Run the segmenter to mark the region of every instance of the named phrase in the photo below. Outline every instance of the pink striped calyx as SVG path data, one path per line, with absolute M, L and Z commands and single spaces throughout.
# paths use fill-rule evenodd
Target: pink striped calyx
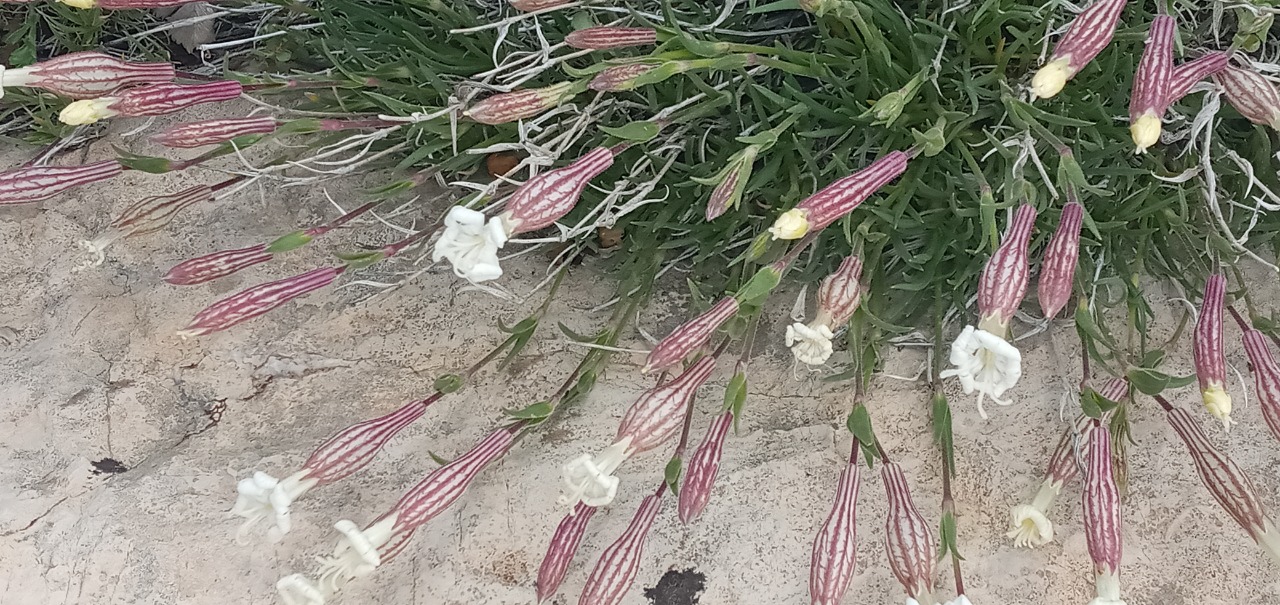
M 1082 497 L 1087 546 L 1095 568 L 1097 596 L 1100 601 L 1120 601 L 1119 569 L 1122 553 L 1122 519 L 1118 490 L 1113 471 L 1111 436 L 1107 428 L 1095 418 L 1088 442 L 1084 490 Z
M 932 590 L 935 563 L 937 559 L 937 546 L 929 526 L 914 504 L 905 475 L 898 463 L 886 462 L 881 465 L 881 476 L 889 502 L 886 524 L 886 547 L 892 572 L 905 589 L 909 597 L 920 603 L 933 603 Z
M 1202 303 L 1193 336 L 1193 357 L 1202 397 L 1207 411 L 1222 422 L 1229 430 L 1231 423 L 1232 400 L 1226 389 L 1226 369 L 1223 333 L 1223 316 L 1226 287 L 1226 278 L 1220 274 L 1212 274 L 1206 281 Z
M 568 166 L 549 171 L 529 179 L 516 190 L 507 202 L 505 211 L 500 216 L 509 236 L 534 231 L 550 226 L 570 212 L 577 203 L 590 180 L 601 174 L 612 165 L 614 158 L 613 152 L 604 146 L 593 149 Z
M 794 208 L 783 213 L 768 230 L 774 239 L 793 240 L 822 229 L 850 213 L 871 195 L 906 171 L 909 158 L 905 152 L 893 151 L 879 158 L 866 168 L 838 180 L 801 202 Z
M 1010 324 L 1026 293 L 1029 280 L 1028 248 L 1036 217 L 1036 210 L 1028 204 L 1023 204 L 1017 209 L 1001 244 L 988 261 L 980 277 L 978 293 L 979 321 L 978 328 L 1003 338 L 1007 337 Z
M 1254 124 L 1269 126 L 1273 129 L 1280 130 L 1280 93 L 1275 84 L 1254 69 L 1239 68 L 1230 65 L 1212 76 L 1216 84 L 1221 87 L 1228 102 L 1244 117 Z
M 730 158 L 726 166 L 714 177 L 705 181 L 701 179 L 694 179 L 704 184 L 716 184 L 708 200 L 705 215 L 707 221 L 713 221 L 731 208 L 736 208 L 742 198 L 753 171 L 754 163 L 762 148 L 755 144 L 747 146 Z
M 232 100 L 240 96 L 243 88 L 239 82 L 228 80 L 192 85 L 164 84 L 153 84 L 126 89 L 116 95 L 76 101 L 65 107 L 58 116 L 61 122 L 73 125 L 90 124 L 106 118 L 117 116 L 133 117 L 162 115 L 176 112 L 195 105 Z
M 171 63 L 146 63 L 125 61 L 100 52 L 85 51 L 65 54 L 25 67 L 0 71 L 0 86 L 24 86 L 38 88 L 73 99 L 86 99 L 110 94 L 120 89 L 134 85 L 169 82 L 175 75 L 175 69 Z
M 1196 59 L 1185 63 L 1174 68 L 1167 95 L 1167 106 L 1177 102 L 1187 95 L 1191 88 L 1201 81 L 1218 73 L 1227 68 L 1230 62 L 1230 54 L 1226 52 L 1210 52 Z
M 570 47 L 584 50 L 601 50 L 650 45 L 657 44 L 657 31 L 651 28 L 633 27 L 619 27 L 601 26 L 581 29 L 572 32 L 564 38 L 564 42 Z
M 731 295 L 720 300 L 707 311 L 677 327 L 653 348 L 647 357 L 641 372 L 646 373 L 665 370 L 681 362 L 691 353 L 706 344 L 717 329 L 727 321 L 735 317 L 739 308 L 738 301 Z
M 682 523 L 687 524 L 698 518 L 710 499 L 719 468 L 724 445 L 728 431 L 734 420 L 734 412 L 725 411 L 713 419 L 702 441 L 688 460 L 687 468 L 678 495 L 678 515 Z
M 1071 295 L 1076 269 L 1078 264 L 1080 235 L 1084 208 L 1080 203 L 1072 201 L 1064 206 L 1058 227 L 1044 253 L 1038 280 L 1038 297 L 1042 312 L 1046 318 L 1054 318 L 1066 304 Z
M 818 290 L 818 299 L 817 316 L 815 320 L 832 329 L 847 323 L 859 306 L 862 292 L 859 282 L 863 267 L 861 259 L 854 254 L 844 259 L 836 270 L 822 281 Z
M 220 300 L 198 313 L 188 325 L 177 334 L 183 337 L 200 336 L 224 330 L 264 314 L 294 299 L 329 285 L 345 270 L 346 266 L 320 268 L 287 278 L 257 285 Z
M 1059 93 L 1068 81 L 1099 54 L 1111 41 L 1127 0 L 1097 0 L 1073 20 L 1066 34 L 1059 40 L 1048 62 L 1034 75 L 1031 86 L 1033 92 L 1037 97 L 1047 99 Z
M 1280 440 L 1280 368 L 1270 350 L 1265 335 L 1257 330 L 1251 329 L 1245 331 L 1243 335 L 1244 348 L 1248 357 L 1254 379 L 1255 391 L 1259 400 L 1265 422 L 1274 437 Z
M 710 376 L 716 365 L 716 358 L 710 354 L 701 358 L 674 379 L 647 391 L 627 410 L 622 419 L 615 438 L 615 444 L 629 439 L 628 450 L 632 454 L 650 450 L 660 445 L 675 435 L 681 427 L 687 407 L 691 405 L 697 390 Z
M 577 82 L 569 81 L 535 89 L 528 89 L 492 95 L 474 104 L 463 112 L 464 117 L 481 124 L 494 125 L 507 123 L 536 116 L 569 100 L 586 88 Z
M 240 136 L 252 134 L 268 134 L 274 132 L 280 124 L 274 117 L 246 117 L 239 118 L 206 120 L 175 125 L 152 137 L 152 141 L 169 148 L 192 148 L 223 143 Z
M 555 594 L 567 574 L 568 568 L 579 547 L 588 524 L 597 509 L 580 502 L 565 516 L 555 529 L 550 543 L 538 570 L 536 585 L 536 599 L 539 604 L 544 602 Z
M 0 206 L 36 202 L 50 198 L 74 188 L 93 183 L 104 181 L 120 174 L 124 169 L 117 160 L 106 160 L 90 164 L 75 166 L 57 167 L 49 166 L 25 167 L 0 173 Z
M 1177 27 L 1176 20 L 1171 15 L 1157 15 L 1150 26 L 1144 52 L 1135 73 L 1129 107 L 1130 121 L 1130 130 L 1137 152 L 1141 153 L 1158 142 L 1161 133 L 1163 116 L 1170 103 L 1169 93 L 1173 78 L 1173 46 Z
M 814 540 L 812 553 L 809 583 L 810 601 L 812 605 L 840 605 L 847 590 L 856 567 L 856 524 L 857 502 L 860 485 L 860 466 L 855 452 L 840 475 L 832 508 Z
M 105 259 L 105 249 L 119 239 L 155 232 L 167 226 L 174 217 L 183 210 L 198 203 L 214 201 L 213 190 L 210 186 L 199 185 L 167 196 L 155 196 L 143 198 L 132 204 L 113 220 L 108 228 L 92 240 L 80 242 L 93 257 L 91 265 L 101 264 Z
M 617 92 L 631 90 L 637 86 L 636 78 L 657 68 L 661 64 L 651 63 L 631 63 L 606 68 L 595 75 L 588 85 L 589 89 L 599 92 Z
M 507 453 L 514 444 L 519 425 L 514 425 L 496 430 L 488 435 L 467 452 L 431 473 L 403 495 L 393 508 L 397 529 L 415 529 L 439 515 L 460 498 L 472 482 L 484 468 Z
M 167 283 L 186 286 L 206 283 L 232 274 L 248 267 L 270 261 L 274 256 L 267 251 L 267 244 L 259 244 L 243 248 L 224 250 L 186 260 L 172 267 L 162 278 Z
M 645 543 L 661 505 L 661 496 L 651 495 L 645 498 L 622 535 L 604 551 L 589 575 L 578 603 L 582 605 L 618 605 L 632 585 L 638 572 Z

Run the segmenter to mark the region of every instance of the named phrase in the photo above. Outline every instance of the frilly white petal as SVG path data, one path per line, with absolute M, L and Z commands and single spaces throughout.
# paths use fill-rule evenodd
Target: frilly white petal
M 979 393 L 978 408 L 980 415 L 985 419 L 987 415 L 983 406 L 984 398 L 988 397 L 1000 405 L 1009 405 L 1009 402 L 1000 399 L 1007 390 L 1015 386 L 1021 375 L 1021 355 L 1017 348 L 999 336 L 972 326 L 967 326 L 952 344 L 949 360 L 954 367 L 944 371 L 939 375 L 943 378 L 955 376 L 960 379 L 965 394 Z
M 332 555 L 318 559 L 321 565 L 320 578 L 322 588 L 335 592 L 346 582 L 373 572 L 381 564 L 381 556 L 377 550 L 389 541 L 394 531 L 397 515 L 392 513 L 364 529 L 349 520 L 339 520 L 334 526 L 342 535 Z
M 454 206 L 444 218 L 445 229 L 433 249 L 433 263 L 448 258 L 456 275 L 475 283 L 494 280 L 502 275 L 497 253 L 505 244 L 509 236 L 505 222 L 501 216 L 486 220 L 483 213 L 460 206 Z
M 259 522 L 265 519 L 273 521 L 273 525 L 267 533 L 272 540 L 277 540 L 291 529 L 290 511 L 292 502 L 318 483 L 315 479 L 307 477 L 307 471 L 303 470 L 280 481 L 266 473 L 259 471 L 237 483 L 237 499 L 229 513 L 246 519 L 237 532 L 236 541 L 243 544 L 248 531 Z
M 326 594 L 311 580 L 300 574 L 292 574 L 282 577 L 276 584 L 276 588 L 285 605 L 324 605 L 327 598 Z
M 1015 546 L 1020 547 L 1037 547 L 1051 542 L 1054 538 L 1054 532 L 1052 523 L 1043 512 L 1030 505 L 1018 505 L 1011 510 L 1011 518 L 1013 529 L 1005 535 L 1014 540 Z
M 807 325 L 797 322 L 787 327 L 785 342 L 797 360 L 808 365 L 823 365 L 829 358 L 833 351 L 831 339 L 835 336 L 826 325 L 818 323 Z
M 629 449 L 632 439 L 628 437 L 613 444 L 594 457 L 585 453 L 562 466 L 562 476 L 565 486 L 565 493 L 560 496 L 559 501 L 561 505 L 573 507 L 580 501 L 589 506 L 595 507 L 607 505 L 616 497 L 619 479 L 612 474 L 630 454 Z

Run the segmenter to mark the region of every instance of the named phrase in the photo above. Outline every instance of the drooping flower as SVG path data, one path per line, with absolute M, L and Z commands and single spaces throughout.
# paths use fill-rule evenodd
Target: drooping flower
M 967 326 L 952 344 L 949 361 L 955 367 L 942 371 L 941 378 L 958 377 L 966 394 L 979 393 L 977 405 L 980 416 L 987 419 L 983 399 L 989 398 L 1000 406 L 1012 403 L 1001 399 L 1004 393 L 1015 385 L 1021 376 L 1021 358 L 1019 350 L 1004 339 L 992 333 Z
M 797 360 L 808 365 L 820 365 L 826 362 L 834 350 L 831 341 L 835 331 L 846 324 L 858 307 L 861 299 L 861 287 L 859 283 L 863 264 L 855 254 L 844 259 L 837 270 L 824 279 L 819 288 L 817 310 L 814 320 L 808 324 L 794 323 L 787 328 L 785 342 Z
M 238 496 L 230 514 L 247 518 L 237 534 L 237 541 L 242 543 L 244 535 L 255 525 L 262 520 L 271 520 L 274 524 L 270 531 L 274 540 L 291 529 L 290 510 L 292 502 L 317 484 L 317 480 L 307 476 L 307 472 L 303 470 L 293 474 L 283 480 L 279 480 L 261 471 L 255 472 L 251 477 L 243 479 L 237 484 Z
M 702 441 L 690 457 L 678 496 L 678 515 L 682 523 L 688 524 L 699 516 L 709 501 L 714 483 L 718 473 L 720 460 L 728 430 L 734 419 L 734 413 L 730 410 L 722 413 L 712 420 Z
M 618 605 L 635 580 L 646 539 L 661 506 L 661 495 L 650 495 L 645 498 L 622 535 L 604 551 L 589 575 L 579 601 L 579 605 Z
M 257 285 L 220 300 L 198 313 L 186 327 L 177 334 L 183 337 L 200 336 L 227 329 L 248 320 L 264 314 L 294 299 L 329 285 L 345 271 L 346 265 L 339 267 L 324 267 L 287 278 Z
M 909 157 L 905 152 L 893 151 L 879 158 L 866 168 L 832 183 L 818 192 L 802 201 L 794 208 L 783 213 L 769 230 L 775 240 L 780 239 L 788 240 L 800 238 L 811 232 L 820 230 L 853 211 L 872 194 L 905 172 Z
M 1174 17 L 1162 14 L 1155 17 L 1150 27 L 1144 52 L 1135 72 L 1129 110 L 1131 135 L 1139 154 L 1158 142 L 1162 129 L 1162 119 L 1170 102 L 1169 95 L 1173 74 L 1173 47 L 1177 26 Z
M 25 167 L 0 173 L 0 206 L 35 202 L 47 199 L 77 187 L 106 180 L 121 174 L 123 168 L 117 160 L 106 160 L 91 164 L 61 167 L 51 166 Z
M 567 101 L 583 89 L 579 83 L 570 81 L 555 84 L 541 88 L 520 90 L 492 95 L 473 105 L 463 112 L 464 116 L 478 123 L 490 125 L 502 124 L 536 116 Z
M 152 141 L 169 148 L 194 148 L 209 145 L 220 144 L 241 136 L 253 134 L 266 134 L 274 132 L 281 123 L 272 117 L 246 117 L 240 118 L 205 120 L 175 125 L 156 135 L 151 137 Z
M 133 117 L 162 115 L 176 112 L 194 105 L 232 100 L 239 97 L 243 88 L 239 82 L 229 80 L 190 85 L 164 84 L 153 84 L 126 89 L 114 95 L 75 101 L 64 108 L 58 116 L 64 124 L 77 125 L 90 124 L 106 118 L 117 116 Z
M 135 85 L 169 82 L 175 75 L 175 67 L 169 63 L 144 63 L 124 61 L 100 52 L 85 51 L 65 54 L 22 68 L 0 68 L 0 97 L 3 97 L 3 87 L 18 86 L 38 88 L 74 99 L 82 99 L 108 95 L 120 89 Z
M 497 253 L 505 244 L 508 238 L 508 231 L 500 216 L 487 220 L 483 213 L 460 206 L 453 206 L 444 219 L 444 231 L 435 245 L 432 258 L 434 263 L 448 258 L 456 275 L 473 283 L 495 280 L 502 275 Z
M 612 444 L 597 455 L 583 454 L 562 466 L 562 476 L 568 492 L 560 496 L 559 501 L 562 505 L 572 505 L 576 507 L 578 503 L 593 507 L 608 505 L 616 497 L 619 481 L 613 474 L 630 455 L 630 438 L 625 438 Z
M 1072 201 L 1064 206 L 1058 227 L 1044 253 L 1038 280 L 1038 297 L 1042 312 L 1046 318 L 1054 318 L 1063 307 L 1070 297 L 1078 261 L 1080 233 L 1084 209 L 1080 203 Z
M 1031 88 L 1036 97 L 1045 99 L 1053 97 L 1063 89 L 1066 83 L 1099 54 L 1111 41 L 1127 0 L 1097 0 L 1076 17 L 1064 36 L 1059 40 L 1049 60 L 1033 77 Z
M 536 586 L 537 603 L 542 603 L 554 595 L 567 573 L 569 565 L 576 554 L 589 521 L 597 509 L 580 501 L 561 521 L 554 532 L 550 543 L 538 571 Z
M 705 345 L 713 334 L 722 324 L 735 316 L 738 310 L 738 302 L 732 295 L 723 298 L 705 312 L 674 329 L 651 350 L 640 373 L 646 373 L 665 370 L 679 363 L 692 352 Z
M 1259 331 L 1251 329 L 1245 331 L 1243 337 L 1244 347 L 1252 369 L 1256 394 L 1259 400 L 1265 422 L 1273 436 L 1280 440 L 1280 367 L 1271 353 L 1265 336 Z
M 884 462 L 881 466 L 881 478 L 885 488 L 889 503 L 886 525 L 886 547 L 892 572 L 905 589 L 909 598 L 921 603 L 934 603 L 932 589 L 935 565 L 937 558 L 937 546 L 929 526 L 914 504 L 905 475 L 898 463 Z
M 811 605 L 838 605 L 846 593 L 856 565 L 856 524 L 857 502 L 860 485 L 860 468 L 856 449 L 840 475 L 832 508 L 815 539 L 812 552 L 809 585 Z
M 1096 576 L 1096 597 L 1090 605 L 1125 605 L 1120 596 L 1119 569 L 1122 552 L 1122 519 L 1118 490 L 1113 473 L 1111 435 L 1095 418 L 1088 442 L 1083 504 L 1087 546 L 1093 563 Z
M 620 27 L 603 26 L 580 29 L 572 32 L 563 39 L 569 47 L 586 50 L 600 50 L 652 45 L 657 42 L 657 31 L 651 28 L 633 27 Z
M 1182 99 L 1195 84 L 1226 69 L 1230 62 L 1230 53 L 1224 52 L 1210 52 L 1196 59 L 1174 67 L 1167 95 L 1166 105 L 1171 105 Z
M 1203 299 L 1193 338 L 1193 354 L 1197 377 L 1205 406 L 1211 415 L 1223 422 L 1225 428 L 1229 429 L 1231 424 L 1232 399 L 1226 390 L 1226 370 L 1223 335 L 1223 313 L 1226 283 L 1225 277 L 1220 274 L 1213 274 L 1206 280 Z
M 1238 112 L 1252 123 L 1269 126 L 1276 130 L 1280 130 L 1280 90 L 1269 80 L 1258 71 L 1228 65 L 1221 71 L 1213 75 L 1213 80 L 1223 89 L 1226 99 Z
M 386 551 L 398 534 L 411 534 L 415 529 L 397 525 L 397 511 L 393 511 L 363 529 L 350 520 L 340 520 L 333 526 L 342 535 L 331 556 L 318 558 L 320 569 L 318 573 L 320 591 L 328 595 L 335 593 L 351 580 L 368 575 L 393 556 L 394 552 Z

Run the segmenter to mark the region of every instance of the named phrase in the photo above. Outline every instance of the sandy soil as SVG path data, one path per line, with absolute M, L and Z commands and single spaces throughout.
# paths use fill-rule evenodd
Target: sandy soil
M 371 520 L 434 466 L 428 452 L 450 457 L 464 450 L 500 419 L 499 407 L 529 403 L 554 390 L 581 353 L 545 328 L 511 375 L 484 374 L 475 386 L 442 401 L 392 443 L 365 473 L 306 495 L 294 513 L 294 530 L 278 543 L 235 544 L 236 519 L 228 518 L 236 480 L 254 469 L 288 475 L 329 433 L 428 393 L 433 376 L 468 365 L 500 340 L 492 318 L 519 318 L 522 306 L 460 287 L 453 275 L 437 270 L 373 304 L 356 304 L 368 290 L 325 290 L 268 317 L 211 337 L 183 342 L 174 334 L 196 311 L 227 292 L 310 268 L 343 244 L 391 241 L 390 230 L 371 224 L 210 286 L 179 289 L 158 280 L 172 263 L 197 254 L 257 242 L 334 215 L 320 188 L 247 190 L 232 200 L 188 211 L 168 231 L 119 243 L 97 269 L 72 271 L 84 259 L 76 248 L 142 191 L 172 190 L 217 176 L 198 171 L 166 178 L 134 174 L 30 208 L 0 209 L 0 458 L 0 602 L 18 604 L 251 604 L 277 602 L 272 584 L 284 573 L 313 570 L 312 557 L 331 550 L 337 519 Z M 849 442 L 842 427 L 849 388 L 795 377 L 781 339 L 784 302 L 768 327 L 769 339 L 752 364 L 749 405 L 740 436 L 731 436 L 713 501 L 699 522 L 681 527 L 668 500 L 653 532 L 635 587 L 623 603 L 744 605 L 806 603 L 810 543 L 827 510 Z M 532 602 L 534 574 L 560 512 L 555 503 L 561 462 L 607 444 L 624 408 L 643 388 L 637 355 L 621 355 L 594 395 L 552 427 L 525 441 L 479 479 L 457 505 L 419 534 L 403 555 L 343 592 L 340 603 L 524 604 Z M 976 605 L 1084 604 L 1093 596 L 1077 486 L 1068 487 L 1053 514 L 1060 540 L 1036 551 L 1016 550 L 1004 536 L 1009 507 L 1029 498 L 1062 427 L 1058 407 L 1079 373 L 1074 332 L 1063 324 L 1023 342 L 1027 366 L 1012 407 L 994 409 L 988 422 L 955 390 L 960 538 L 969 595 Z M 1150 399 L 1136 411 L 1125 524 L 1124 586 L 1130 605 L 1274 604 L 1280 601 L 1280 571 L 1230 522 L 1199 483 L 1187 456 Z M 928 436 L 927 394 L 916 383 L 879 378 L 869 401 L 880 437 L 906 469 L 923 514 L 937 520 L 940 506 L 939 460 Z M 573 603 L 597 554 L 622 530 L 642 496 L 658 483 L 665 454 L 653 453 L 626 465 L 619 500 L 596 516 L 556 603 Z M 859 505 L 859 563 L 846 603 L 901 603 L 905 596 L 888 570 L 883 549 L 884 493 L 876 474 L 866 473 Z M 1280 458 L 1253 402 L 1236 412 L 1240 425 L 1228 435 L 1197 411 L 1211 435 L 1251 474 L 1267 504 L 1280 508 Z M 590 262 L 576 270 L 552 316 L 582 331 L 598 326 L 606 314 L 584 312 L 612 293 Z M 683 318 L 682 297 L 673 290 L 639 318 L 642 328 L 659 335 Z M 541 277 L 536 259 L 509 264 L 505 286 L 522 293 Z M 719 405 L 723 371 L 706 388 L 695 415 L 695 440 Z M 917 350 L 891 354 L 886 372 L 914 376 L 924 356 Z M 66 163 L 108 157 L 109 147 L 101 142 Z M 353 206 L 352 182 L 330 187 L 335 199 Z M 1192 387 L 1175 397 L 1184 406 L 1199 406 Z M 939 594 L 950 597 L 950 575 L 938 573 Z M 1174 355 L 1173 368 L 1190 370 L 1190 355 Z M 24 153 L 11 150 L 0 165 L 16 166 Z M 1243 353 L 1234 345 L 1229 360 L 1243 371 Z M 403 264 L 367 276 L 390 280 Z M 125 142 L 137 151 L 156 151 L 136 138 Z M 632 333 L 624 346 L 646 346 Z

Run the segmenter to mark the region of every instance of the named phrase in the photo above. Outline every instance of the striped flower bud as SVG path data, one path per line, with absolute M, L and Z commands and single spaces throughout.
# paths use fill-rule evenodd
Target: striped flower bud
M 280 124 L 274 117 L 246 117 L 240 118 L 207 120 L 175 125 L 152 137 L 152 141 L 169 148 L 192 148 L 223 143 L 240 136 L 252 134 L 266 134 L 274 132 Z
M 393 508 L 397 528 L 406 529 L 416 528 L 436 517 L 460 498 L 471 483 L 486 466 L 505 455 L 514 444 L 519 425 L 512 425 L 492 432 L 475 445 L 472 449 L 434 471 L 403 495 Z
M 92 265 L 101 264 L 105 258 L 104 250 L 119 239 L 151 233 L 168 225 L 172 218 L 188 207 L 198 203 L 212 201 L 214 197 L 214 189 L 208 186 L 200 185 L 166 196 L 155 196 L 143 198 L 126 208 L 118 217 L 113 220 L 107 230 L 92 240 L 80 242 L 93 257 Z
M 3 88 L 9 86 L 21 86 L 38 88 L 74 99 L 82 99 L 108 95 L 122 88 L 135 85 L 168 82 L 175 77 L 175 69 L 171 63 L 141 63 L 124 61 L 103 53 L 86 51 L 66 54 L 22 68 L 0 69 L 0 97 L 3 97 Z
M 1254 486 L 1242 469 L 1228 456 L 1216 449 L 1188 412 L 1178 408 L 1166 407 L 1166 419 L 1185 445 L 1191 455 L 1198 475 L 1215 500 L 1249 535 L 1257 543 L 1280 563 L 1280 532 L 1276 531 L 1274 524 L 1267 515 Z
M 90 124 L 106 118 L 117 116 L 133 117 L 162 115 L 176 112 L 198 104 L 227 101 L 239 97 L 243 86 L 237 81 L 219 81 L 193 85 L 154 84 L 127 89 L 115 95 L 76 101 L 65 107 L 59 115 L 59 120 L 70 125 Z
M 601 50 L 640 46 L 646 46 L 656 44 L 657 40 L 657 31 L 651 28 L 602 26 L 586 28 L 572 32 L 564 38 L 564 42 L 570 47 L 584 50 Z
M 124 168 L 115 160 L 107 160 L 87 165 L 59 167 L 49 166 L 25 167 L 0 173 L 0 206 L 35 202 L 47 199 L 77 187 L 110 179 L 120 174 Z
M 1257 394 L 1266 424 L 1274 437 L 1280 440 L 1280 368 L 1271 353 L 1265 336 L 1259 331 L 1251 329 L 1246 331 L 1243 336 L 1244 347 L 1252 369 L 1256 394 Z
M 201 284 L 230 275 L 245 268 L 270 261 L 274 257 L 267 249 L 267 244 L 259 244 L 243 248 L 224 250 L 186 260 L 173 267 L 161 278 L 168 283 L 187 286 Z
M 1098 0 L 1077 16 L 1064 36 L 1058 42 L 1048 62 L 1034 75 L 1031 86 L 1033 93 L 1040 98 L 1051 98 L 1060 92 L 1068 81 L 1099 54 L 1111 42 L 1126 0 Z
M 530 179 L 520 186 L 507 202 L 506 211 L 501 215 L 505 224 L 510 226 L 509 235 L 531 232 L 550 226 L 570 212 L 577 203 L 589 181 L 602 173 L 612 165 L 614 158 L 613 152 L 608 147 L 596 147 L 570 165 L 543 173 Z
M 587 86 L 592 90 L 599 92 L 615 92 L 631 90 L 636 87 L 635 81 L 637 77 L 659 67 L 657 63 L 631 63 L 607 68 L 596 74 Z
M 726 437 L 734 418 L 733 411 L 726 411 L 712 420 L 702 441 L 689 459 L 678 497 L 678 514 L 682 523 L 687 524 L 699 517 L 709 501 L 718 471 Z
M 854 573 L 856 562 L 856 523 L 857 501 L 860 485 L 860 470 L 856 449 L 840 476 L 832 509 L 820 529 L 815 539 L 812 552 L 809 583 L 810 601 L 812 605 L 839 605 L 843 599 Z
M 1232 400 L 1226 389 L 1226 368 L 1223 337 L 1223 313 L 1226 284 L 1225 276 L 1214 274 L 1207 279 L 1199 315 L 1194 331 L 1193 351 L 1196 373 L 1205 407 L 1211 415 L 1223 422 L 1225 428 L 1229 429 L 1231 422 Z
M 604 551 L 589 575 L 578 603 L 582 605 L 616 605 L 620 603 L 634 581 L 638 571 L 645 542 L 661 505 L 661 498 L 657 495 L 650 495 L 645 498 L 623 534 Z
M 246 519 L 237 533 L 237 542 L 242 541 L 245 534 L 261 520 L 272 520 L 274 524 L 270 531 L 276 538 L 291 529 L 290 510 L 292 503 L 312 488 L 337 481 L 359 471 L 369 464 L 383 446 L 401 430 L 411 424 L 423 415 L 427 407 L 439 399 L 441 395 L 437 393 L 426 399 L 411 402 L 391 413 L 350 426 L 324 441 L 306 460 L 299 471 L 279 481 L 260 470 L 237 484 L 238 497 L 230 513 Z
M 291 300 L 331 284 L 346 269 L 345 265 L 341 267 L 324 267 L 283 279 L 254 286 L 218 301 L 196 315 L 186 328 L 177 333 L 183 337 L 200 336 L 227 329 L 240 323 L 264 314 Z
M 56 0 L 66 5 L 75 8 L 87 9 L 96 7 L 105 10 L 152 9 L 174 7 L 196 2 L 201 0 Z
M 801 202 L 794 208 L 783 213 L 769 230 L 775 240 L 780 239 L 789 240 L 798 239 L 813 231 L 821 230 L 833 222 L 849 214 L 872 194 L 905 172 L 909 158 L 905 152 L 894 151 L 879 158 L 867 167 L 851 175 L 838 180 Z
M 1025 295 L 1029 279 L 1028 248 L 1036 217 L 1036 210 L 1028 204 L 1023 204 L 1017 210 L 1000 246 L 989 259 L 980 278 L 978 293 L 979 321 L 978 328 L 1003 338 L 1007 337 L 1010 324 Z
M 1214 81 L 1221 87 L 1228 102 L 1244 117 L 1254 124 L 1269 126 L 1276 130 L 1280 130 L 1280 92 L 1273 83 L 1260 73 L 1254 70 L 1229 66 L 1212 76 Z
M 643 373 L 665 370 L 681 362 L 692 352 L 705 345 L 716 330 L 727 321 L 735 316 L 739 307 L 738 302 L 734 297 L 730 296 L 722 299 L 705 312 L 674 329 L 651 350 L 641 371 Z
M 1230 54 L 1226 52 L 1212 52 L 1174 68 L 1167 95 L 1166 106 L 1171 105 L 1185 97 L 1193 86 L 1201 81 L 1222 71 L 1230 64 Z
M 509 0 L 509 4 L 516 9 L 525 12 L 532 12 L 560 6 L 569 3 L 571 0 Z
M 705 215 L 707 221 L 711 221 L 719 217 L 730 208 L 737 207 L 742 197 L 753 170 L 755 160 L 760 150 L 758 145 L 750 145 L 730 158 L 727 166 L 712 180 L 716 185 L 708 199 Z
M 1079 256 L 1079 244 L 1084 206 L 1077 202 L 1070 202 L 1064 206 L 1058 227 L 1044 253 L 1038 280 L 1038 297 L 1042 312 L 1046 318 L 1054 318 L 1066 304 L 1070 297 Z
M 1108 430 L 1097 420 L 1092 420 L 1093 427 L 1089 435 L 1086 462 L 1086 471 L 1083 495 L 1083 507 L 1087 546 L 1094 565 L 1096 577 L 1096 604 L 1103 605 L 1122 604 L 1119 581 L 1119 568 L 1122 552 L 1122 519 L 1118 490 L 1113 473 L 1111 437 Z
M 568 567 L 580 546 L 583 535 L 591 518 L 597 509 L 580 502 L 562 519 L 552 536 L 551 542 L 539 568 L 536 585 L 537 602 L 542 603 L 554 595 L 567 574 Z
M 1145 49 L 1134 76 L 1129 110 L 1131 134 L 1139 154 L 1159 141 L 1164 113 L 1170 103 L 1169 93 L 1173 77 L 1173 47 L 1177 26 L 1174 17 L 1167 15 L 1157 15 L 1152 22 L 1145 44 Z
M 576 82 L 562 82 L 547 87 L 514 91 L 492 95 L 473 105 L 463 112 L 464 116 L 478 123 L 490 125 L 502 124 L 536 116 L 567 101 L 581 91 L 581 86 Z
M 881 476 L 889 502 L 886 524 L 886 547 L 892 572 L 905 589 L 909 597 L 920 603 L 933 603 L 932 590 L 935 563 L 937 559 L 937 547 L 928 524 L 918 511 L 913 501 L 905 475 L 898 463 L 884 462 L 881 466 Z
M 817 310 L 814 320 L 807 324 L 797 322 L 787 327 L 785 342 L 797 360 L 808 365 L 823 365 L 833 352 L 832 339 L 836 330 L 847 324 L 859 305 L 861 297 L 860 279 L 862 268 L 862 261 L 856 255 L 846 257 L 836 271 L 825 278 L 819 287 Z

